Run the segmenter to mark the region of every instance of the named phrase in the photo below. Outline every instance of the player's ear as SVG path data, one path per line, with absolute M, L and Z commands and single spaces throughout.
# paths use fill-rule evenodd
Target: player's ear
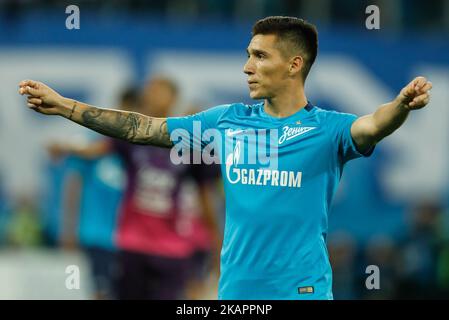
M 301 56 L 297 55 L 299 56 L 295 56 L 290 59 L 289 72 L 291 76 L 293 76 L 301 72 L 302 69 L 304 64 L 304 60 Z

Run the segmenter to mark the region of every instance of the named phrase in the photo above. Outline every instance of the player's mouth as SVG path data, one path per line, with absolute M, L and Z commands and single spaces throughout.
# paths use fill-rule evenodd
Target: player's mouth
M 251 87 L 257 84 L 259 84 L 255 81 L 247 81 L 249 87 Z

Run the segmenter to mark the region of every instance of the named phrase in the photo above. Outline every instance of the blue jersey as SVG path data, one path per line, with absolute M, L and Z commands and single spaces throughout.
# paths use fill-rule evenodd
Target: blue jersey
M 114 238 L 117 224 L 117 220 L 125 182 L 125 174 L 121 160 L 119 156 L 115 154 L 111 154 L 95 159 L 84 159 L 74 156 L 70 156 L 68 160 L 70 171 L 80 175 L 82 182 L 79 219 L 79 226 L 78 233 L 80 243 L 85 246 L 95 247 L 110 250 L 115 248 Z
M 205 151 L 214 145 L 221 144 L 215 151 L 220 159 L 226 197 L 226 213 L 223 245 L 221 255 L 221 272 L 219 284 L 219 299 L 332 299 L 332 272 L 326 246 L 326 238 L 328 226 L 328 212 L 345 164 L 349 160 L 363 156 L 358 151 L 351 137 L 350 128 L 357 117 L 355 115 L 324 110 L 310 104 L 289 117 L 276 118 L 264 113 L 264 103 L 252 105 L 236 104 L 219 106 L 191 116 L 168 119 L 167 125 L 175 146 L 194 147 Z M 270 155 L 269 161 L 259 159 L 260 153 Z M 260 142 L 264 140 L 271 146 L 262 150 Z M 186 143 L 191 136 L 193 141 Z
M 62 204 L 64 185 L 64 178 L 68 168 L 66 159 L 61 159 L 59 160 L 49 160 L 45 165 L 44 170 L 46 178 L 43 199 L 42 197 L 41 209 L 43 213 L 43 222 L 45 234 L 50 245 L 56 245 L 59 241 L 61 230 L 61 218 L 63 210 L 63 202 Z

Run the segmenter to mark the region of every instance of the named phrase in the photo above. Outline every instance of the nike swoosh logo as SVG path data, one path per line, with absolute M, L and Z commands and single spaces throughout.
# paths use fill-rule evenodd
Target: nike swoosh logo
M 226 132 L 227 136 L 231 136 L 229 137 L 245 132 L 245 130 L 235 130 L 233 131 L 232 129 L 228 129 Z

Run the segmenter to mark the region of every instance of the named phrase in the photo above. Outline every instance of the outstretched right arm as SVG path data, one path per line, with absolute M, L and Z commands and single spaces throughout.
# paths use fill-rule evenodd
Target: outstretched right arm
M 19 83 L 19 93 L 22 95 L 28 95 L 28 107 L 43 114 L 52 115 L 60 115 L 81 125 L 108 136 L 125 140 L 135 144 L 146 144 L 164 147 L 172 147 L 167 127 L 166 118 L 156 118 L 143 115 L 139 113 L 94 107 L 74 100 L 63 97 L 43 83 L 31 80 L 25 80 Z

